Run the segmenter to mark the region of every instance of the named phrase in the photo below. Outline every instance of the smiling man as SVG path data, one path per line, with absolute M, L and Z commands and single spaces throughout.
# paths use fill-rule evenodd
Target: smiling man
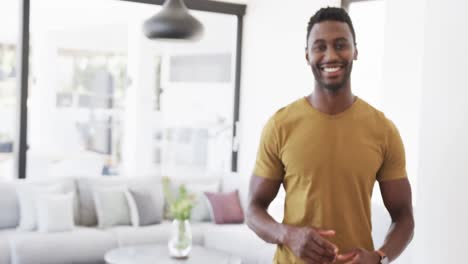
M 414 230 L 412 207 L 411 188 L 407 178 L 403 143 L 396 127 L 384 114 L 353 94 L 351 90 L 350 78 L 353 62 L 358 56 L 355 32 L 349 16 L 342 8 L 322 8 L 310 19 L 307 30 L 306 60 L 315 78 L 315 83 L 311 94 L 292 103 L 276 112 L 269 120 L 263 130 L 256 163 L 250 184 L 249 206 L 247 215 L 248 225 L 260 237 L 266 241 L 278 245 L 273 263 L 285 264 L 302 263 L 338 263 L 369 264 L 388 263 L 398 257 L 412 239 Z M 392 220 L 385 242 L 376 251 L 371 235 L 371 197 L 375 181 L 379 184 L 383 200 Z M 278 223 L 266 211 L 282 184 L 286 193 L 283 223 Z

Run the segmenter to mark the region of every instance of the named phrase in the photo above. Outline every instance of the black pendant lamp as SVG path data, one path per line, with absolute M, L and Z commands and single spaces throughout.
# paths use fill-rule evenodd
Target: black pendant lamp
M 161 11 L 147 20 L 143 26 L 144 34 L 150 39 L 168 39 L 191 40 L 196 40 L 200 39 L 203 32 L 203 25 L 194 17 L 190 13 L 183 0 L 166 0 Z

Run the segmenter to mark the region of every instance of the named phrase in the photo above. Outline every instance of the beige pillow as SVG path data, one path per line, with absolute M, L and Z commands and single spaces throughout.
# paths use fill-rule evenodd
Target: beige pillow
M 116 187 L 112 188 L 98 188 L 94 190 L 94 199 L 98 223 L 98 228 L 106 228 L 118 225 L 130 225 L 131 221 L 129 205 L 126 193 L 129 190 L 125 187 Z
M 74 227 L 74 192 L 70 192 L 65 194 L 44 194 L 38 195 L 36 203 L 37 209 L 37 221 L 38 231 L 44 233 L 71 231 Z

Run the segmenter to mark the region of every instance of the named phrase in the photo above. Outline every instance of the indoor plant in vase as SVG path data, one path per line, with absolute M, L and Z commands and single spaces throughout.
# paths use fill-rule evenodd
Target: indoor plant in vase
M 195 200 L 195 196 L 189 193 L 184 185 L 180 185 L 176 194 L 172 193 L 170 189 L 170 182 L 169 178 L 165 177 L 163 179 L 163 188 L 170 215 L 173 219 L 171 236 L 168 243 L 169 252 L 171 257 L 178 258 L 187 258 L 192 247 L 192 235 L 189 221 L 191 213 Z

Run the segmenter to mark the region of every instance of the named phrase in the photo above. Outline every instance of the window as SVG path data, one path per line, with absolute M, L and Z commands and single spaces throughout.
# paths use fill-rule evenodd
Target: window
M 87 0 L 68 2 L 54 0 L 32 1 L 31 12 L 31 83 L 28 108 L 28 135 L 27 178 L 52 176 L 151 175 L 186 176 L 201 175 L 211 171 L 222 172 L 230 171 L 231 163 L 234 85 L 234 71 L 237 21 L 236 16 L 197 11 L 192 11 L 206 27 L 203 40 L 193 43 L 151 41 L 145 38 L 141 28 L 143 21 L 156 13 L 160 7 L 123 1 Z M 196 68 L 197 72 L 189 72 L 189 68 Z M 86 14 L 86 20 L 81 19 Z
M 4 26 L 0 32 L 0 118 L 1 122 L 0 129 L 0 180 L 8 180 L 13 179 L 16 174 L 14 169 L 15 165 L 15 156 L 13 153 L 15 147 L 17 131 L 16 127 L 17 99 L 18 96 L 17 91 L 17 77 L 18 73 L 17 62 L 17 44 L 19 24 L 19 1 L 12 0 L 0 1 L 0 24 L 9 26 Z

